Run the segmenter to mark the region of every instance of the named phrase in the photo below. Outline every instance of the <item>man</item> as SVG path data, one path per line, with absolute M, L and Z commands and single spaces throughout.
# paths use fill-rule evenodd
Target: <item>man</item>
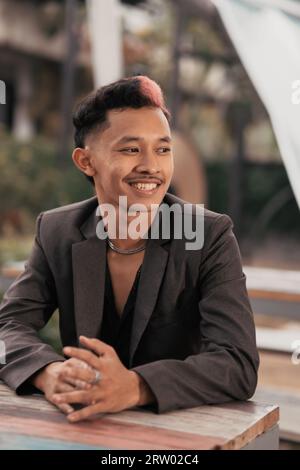
M 159 211 L 152 211 L 152 207 L 171 206 L 184 207 L 184 201 L 167 193 L 173 170 L 173 161 L 169 115 L 159 86 L 147 77 L 138 76 L 120 80 L 98 90 L 80 104 L 74 116 L 75 138 L 74 163 L 95 186 L 96 196 L 88 200 L 41 213 L 37 220 L 34 245 L 24 271 L 5 294 L 0 311 L 0 338 L 6 343 L 7 361 L 0 371 L 0 378 L 19 393 L 29 393 L 38 388 L 67 415 L 70 422 L 80 420 L 101 412 L 115 412 L 136 406 L 145 406 L 158 413 L 176 409 L 235 400 L 245 400 L 252 396 L 256 386 L 259 361 L 255 341 L 255 331 L 237 244 L 230 217 L 204 210 L 204 245 L 194 250 L 186 250 L 185 239 L 177 239 L 171 229 L 170 235 L 146 238 L 158 217 Z M 65 355 L 60 355 L 38 338 L 37 331 L 43 327 L 57 307 L 60 314 L 60 331 Z M 137 238 L 128 227 L 136 217 L 122 205 L 125 197 L 129 207 L 139 204 L 146 223 Z M 113 208 L 119 221 L 114 234 L 110 218 L 103 209 L 106 204 Z M 121 236 L 121 228 L 125 219 L 126 236 Z M 99 237 L 100 232 L 107 235 L 107 239 Z

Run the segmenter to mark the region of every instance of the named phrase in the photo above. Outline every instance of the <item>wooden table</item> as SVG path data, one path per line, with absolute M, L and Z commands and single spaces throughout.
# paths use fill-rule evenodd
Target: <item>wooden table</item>
M 300 302 L 300 271 L 269 268 L 265 268 L 248 266 L 244 266 L 243 270 L 247 278 L 247 288 L 252 297 L 261 298 L 267 298 Z
M 261 401 L 267 400 L 273 402 L 278 403 L 280 407 L 280 439 L 295 443 L 300 443 L 300 400 L 299 393 L 295 393 L 294 391 L 288 391 L 283 389 L 269 388 L 271 387 L 258 388 L 255 394 L 255 399 Z
M 251 402 L 233 402 L 216 406 L 203 406 L 166 413 L 160 415 L 135 408 L 115 414 L 102 414 L 91 420 L 72 424 L 68 423 L 65 416 L 41 396 L 18 396 L 5 385 L 0 383 L 0 449 L 57 449 L 140 450 L 205 450 L 228 449 L 270 449 L 274 450 L 278 448 L 278 428 L 279 410 L 277 406 Z
M 283 270 L 248 266 L 244 266 L 243 269 L 247 279 L 247 287 L 254 313 L 260 314 L 276 316 L 288 318 L 296 320 L 300 320 L 300 271 Z

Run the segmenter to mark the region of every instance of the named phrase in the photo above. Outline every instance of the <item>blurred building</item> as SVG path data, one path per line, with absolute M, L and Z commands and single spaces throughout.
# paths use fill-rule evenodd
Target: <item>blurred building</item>
M 0 0 L 0 78 L 5 82 L 7 98 L 5 106 L 0 107 L 0 121 L 8 131 L 13 133 L 16 138 L 22 140 L 29 140 L 35 135 L 41 133 L 51 138 L 57 138 L 61 129 L 63 76 L 66 72 L 65 65 L 68 49 L 68 43 L 66 17 L 66 1 L 60 0 Z M 93 89 L 93 77 L 91 59 L 91 48 L 85 1 L 77 0 L 74 3 L 74 19 L 71 29 L 73 45 L 73 55 L 72 59 L 75 63 L 74 86 L 75 94 L 83 96 Z M 132 61 L 132 56 L 140 55 L 140 45 L 125 37 L 124 44 L 125 60 Z M 141 3 L 137 0 L 122 0 L 122 3 L 133 5 Z
M 62 66 L 66 53 L 66 36 L 64 22 L 64 2 L 38 2 L 34 0 L 0 0 L 0 72 L 1 78 L 6 83 L 7 97 L 7 105 L 0 108 L 0 121 L 18 138 L 27 140 L 42 129 L 44 133 L 50 136 L 56 135 L 59 128 L 60 88 L 60 79 L 62 72 Z M 89 44 L 83 22 L 78 22 L 76 34 L 78 38 L 78 48 L 76 54 L 76 63 L 79 69 L 78 73 L 83 82 L 83 89 L 91 87 L 90 68 L 90 57 Z
M 147 74 L 160 83 L 166 95 L 168 104 L 174 117 L 173 127 L 188 147 L 178 145 L 178 164 L 191 162 L 189 174 L 179 178 L 174 177 L 173 188 L 185 198 L 186 190 L 201 188 L 201 192 L 186 199 L 204 201 L 207 186 L 210 209 L 229 213 L 235 221 L 236 230 L 247 232 L 258 212 L 274 195 L 276 204 L 271 206 L 271 219 L 281 209 L 287 222 L 295 217 L 295 203 L 285 173 L 269 119 L 216 13 L 208 0 L 145 0 L 118 0 L 122 7 L 122 40 L 124 67 L 124 75 Z M 75 101 L 90 92 L 94 87 L 90 38 L 85 0 L 0 0 L 0 79 L 6 82 L 7 97 L 5 106 L 0 105 L 0 121 L 13 139 L 30 141 L 33 136 L 49 137 L 56 146 L 57 162 L 69 163 L 71 110 Z M 71 2 L 77 6 L 72 32 L 73 42 L 68 34 L 66 7 Z M 207 185 L 203 177 L 192 183 L 189 175 L 194 176 L 199 172 L 208 174 Z M 72 47 L 72 63 L 66 69 L 66 59 L 70 57 L 70 43 Z M 105 49 L 109 58 L 112 52 L 106 37 Z M 197 173 L 193 170 L 198 158 L 199 166 Z M 282 188 L 282 198 L 278 201 L 277 194 Z M 139 5 L 140 9 L 128 5 Z

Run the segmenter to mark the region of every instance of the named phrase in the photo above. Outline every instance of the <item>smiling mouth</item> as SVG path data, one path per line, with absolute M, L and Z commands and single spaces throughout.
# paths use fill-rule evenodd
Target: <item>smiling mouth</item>
M 161 186 L 162 182 L 161 182 L 157 180 L 151 182 L 143 181 L 131 181 L 133 182 L 128 181 L 128 183 L 135 191 L 146 194 L 152 194 Z
M 131 186 L 139 190 L 144 191 L 152 191 L 158 187 L 160 185 L 157 183 L 141 183 L 137 182 L 139 183 L 129 183 Z

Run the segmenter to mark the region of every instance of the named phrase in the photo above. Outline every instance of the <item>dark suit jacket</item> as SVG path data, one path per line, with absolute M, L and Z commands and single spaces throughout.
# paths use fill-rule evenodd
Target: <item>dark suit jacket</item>
M 130 368 L 140 374 L 151 388 L 157 401 L 152 410 L 158 413 L 176 409 L 250 398 L 256 389 L 258 362 L 253 317 L 247 294 L 238 246 L 232 231 L 232 223 L 230 217 L 205 210 L 205 240 L 203 248 L 196 251 L 185 250 L 185 239 L 148 239 L 137 295 L 130 348 Z M 57 307 L 60 314 L 60 332 L 63 345 L 78 345 L 78 336 L 98 337 L 101 325 L 104 293 L 106 242 L 96 236 L 96 223 L 100 220 L 94 215 L 98 204 L 97 197 L 41 213 L 37 218 L 35 241 L 24 271 L 6 292 L 0 308 L 0 339 L 5 340 L 7 364 L 0 366 L 0 378 L 19 393 L 25 393 L 25 385 L 29 377 L 45 365 L 65 358 L 39 339 L 37 332 L 45 325 Z M 167 193 L 163 202 L 184 204 L 182 200 Z

